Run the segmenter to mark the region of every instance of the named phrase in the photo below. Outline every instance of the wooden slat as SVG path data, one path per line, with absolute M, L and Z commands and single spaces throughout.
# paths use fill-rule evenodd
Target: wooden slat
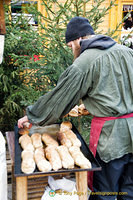
M 27 193 L 27 177 L 16 177 L 16 189 L 17 193 L 16 198 L 18 200 L 22 199 L 23 200 L 28 200 Z
M 31 199 L 35 199 L 40 198 L 40 200 L 44 193 L 44 189 L 43 191 L 38 192 L 40 191 L 37 192 L 36 190 L 36 193 L 33 193 L 29 194 L 28 192 L 28 200 Z
M 87 171 L 83 171 L 85 172 L 76 172 L 76 180 L 77 192 L 79 195 L 79 200 L 87 200 L 87 194 L 88 190 L 87 185 Z

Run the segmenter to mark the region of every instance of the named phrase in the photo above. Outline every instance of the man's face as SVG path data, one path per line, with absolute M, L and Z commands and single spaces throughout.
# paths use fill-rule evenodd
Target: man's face
M 80 42 L 81 38 L 74 40 L 67 43 L 68 47 L 70 47 L 72 50 L 74 57 L 74 61 L 80 54 L 80 50 L 81 46 L 80 48 Z

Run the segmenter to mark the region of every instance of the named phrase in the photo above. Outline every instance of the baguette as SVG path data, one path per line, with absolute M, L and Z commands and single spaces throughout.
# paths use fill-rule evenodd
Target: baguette
M 78 117 L 78 105 L 77 105 L 72 109 L 71 109 L 70 113 L 69 111 L 69 116 L 74 117 Z
M 23 135 L 19 138 L 19 142 L 23 150 L 27 150 L 34 151 L 34 148 L 32 144 L 31 137 L 29 135 L 25 134 Z
M 61 160 L 59 154 L 55 148 L 56 147 L 50 146 L 49 146 L 45 148 L 45 153 L 46 157 L 49 161 L 51 165 L 53 170 L 56 171 L 62 168 L 62 165 Z
M 73 146 L 69 148 L 69 151 L 71 155 L 74 160 L 75 164 L 79 166 L 81 168 L 86 168 L 84 169 L 88 168 L 91 168 L 92 167 L 90 161 L 84 156 L 79 147 L 75 146 Z
M 58 132 L 57 134 L 57 138 L 60 142 L 61 144 L 67 147 L 68 147 L 72 146 L 71 140 L 67 138 L 66 134 L 62 132 Z
M 31 138 L 33 145 L 35 149 L 38 148 L 43 147 L 43 144 L 41 138 L 41 134 L 37 133 L 33 133 L 35 134 L 32 134 Z
M 80 147 L 81 146 L 81 142 L 80 141 L 72 130 L 67 130 L 66 132 L 65 130 L 66 137 L 71 141 L 72 145 L 72 146 L 76 146 Z
M 45 132 L 42 136 L 42 140 L 45 144 L 47 146 L 51 146 L 55 147 L 59 146 L 58 142 L 52 137 L 48 134 L 46 133 Z
M 67 169 L 75 168 L 74 167 L 74 160 L 71 156 L 69 152 L 67 147 L 62 145 L 60 146 L 59 146 L 56 148 L 60 156 L 62 162 L 62 166 Z
M 88 115 L 89 113 L 87 109 L 85 108 L 84 104 L 81 104 L 78 108 L 78 110 L 79 114 L 84 115 Z
M 22 128 L 20 128 L 19 131 L 18 131 L 20 135 L 29 134 L 29 129 L 26 127 Z
M 23 172 L 27 174 L 33 173 L 35 169 L 36 165 L 35 166 L 34 156 L 34 152 L 26 149 L 27 150 L 23 150 L 21 154 L 22 161 L 21 164 L 21 168 L 22 172 Z
M 67 130 L 73 129 L 72 128 L 72 126 L 71 122 L 67 121 L 65 121 L 61 123 L 60 127 L 60 131 L 63 132 Z
M 42 148 L 38 148 L 35 150 L 34 159 L 35 157 L 35 162 L 39 170 L 39 171 L 44 172 L 52 171 L 51 170 L 52 168 L 50 162 L 46 160 L 44 153 L 44 149 Z

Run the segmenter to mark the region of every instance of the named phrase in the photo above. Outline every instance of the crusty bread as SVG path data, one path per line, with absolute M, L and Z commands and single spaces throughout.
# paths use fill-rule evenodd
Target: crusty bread
M 71 140 L 67 138 L 66 134 L 62 132 L 58 132 L 57 134 L 57 138 L 60 142 L 61 144 L 67 146 L 68 147 L 72 146 Z
M 57 147 L 59 144 L 58 143 L 53 137 L 46 133 L 45 132 L 42 136 L 42 140 L 45 144 L 46 146 L 50 146 Z
M 23 135 L 19 138 L 19 142 L 23 150 L 27 150 L 25 149 L 29 150 L 34 151 L 34 148 L 32 144 L 31 137 L 29 135 L 25 134 Z
M 75 146 L 73 146 L 69 148 L 69 151 L 71 155 L 74 160 L 75 164 L 82 168 L 91 168 L 92 167 L 90 161 L 84 156 L 79 147 Z
M 35 151 L 34 157 L 35 159 L 36 164 L 39 170 L 43 172 L 47 172 L 51 170 L 52 168 L 50 162 L 46 160 L 44 153 L 44 149 L 42 148 L 37 148 Z
M 65 131 L 66 136 L 71 142 L 73 146 L 77 146 L 80 147 L 81 146 L 81 142 L 80 141 L 77 137 L 75 133 L 71 130 L 66 130 L 68 131 Z
M 78 105 L 77 105 L 72 109 L 71 109 L 70 113 L 69 111 L 69 116 L 74 117 L 78 117 Z
M 67 121 L 65 121 L 61 123 L 60 126 L 60 131 L 63 132 L 67 130 L 72 129 L 72 125 L 71 122 Z
M 26 149 L 27 150 L 23 150 L 21 154 L 22 161 L 21 164 L 21 168 L 22 172 L 23 172 L 27 174 L 33 173 L 35 169 L 36 165 L 35 166 L 34 156 L 34 152 Z
M 88 115 L 89 113 L 87 109 L 86 109 L 84 104 L 82 104 L 78 107 L 78 111 L 80 115 Z
M 49 161 L 52 167 L 52 169 L 56 171 L 62 168 L 62 165 L 61 160 L 59 154 L 55 148 L 56 147 L 50 146 L 49 146 L 45 148 L 45 153 L 46 157 Z
M 25 128 L 20 128 L 18 132 L 19 132 L 20 135 L 29 134 L 29 130 L 26 126 Z
M 73 168 L 74 168 L 74 160 L 70 154 L 67 147 L 63 145 L 59 146 L 55 149 L 58 151 L 58 152 L 60 156 L 62 162 L 62 166 L 67 169 L 69 169 L 70 167 L 70 169 Z
M 35 134 L 32 134 L 31 138 L 33 145 L 35 149 L 38 148 L 43 147 L 42 139 L 41 138 L 41 134 L 37 133 L 33 133 Z

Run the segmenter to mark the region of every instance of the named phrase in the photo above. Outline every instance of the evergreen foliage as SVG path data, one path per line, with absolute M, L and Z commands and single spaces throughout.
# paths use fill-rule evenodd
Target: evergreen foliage
M 46 12 L 45 16 L 37 10 L 33 4 L 29 5 L 25 8 L 26 12 L 31 13 L 38 23 L 38 27 L 36 28 L 29 24 L 29 19 L 24 17 L 23 13 L 21 13 L 13 20 L 11 17 L 10 9 L 6 7 L 6 34 L 5 41 L 4 58 L 3 62 L 0 66 L 0 97 L 1 101 L 0 108 L 0 131 L 14 130 L 14 125 L 18 119 L 24 115 L 25 107 L 33 103 L 42 95 L 49 91 L 55 86 L 60 75 L 72 62 L 73 58 L 70 50 L 65 43 L 65 33 L 66 25 L 71 18 L 75 16 L 83 16 L 89 19 L 96 33 L 98 28 L 104 17 L 112 6 L 115 5 L 115 1 L 111 1 L 109 6 L 101 9 L 101 6 L 104 0 L 96 0 L 89 12 L 85 10 L 85 5 L 91 0 L 65 0 L 63 4 L 56 0 L 43 0 L 42 4 Z M 87 126 L 83 126 L 88 128 L 90 125 L 90 118 Z M 39 56 L 39 60 L 35 58 L 35 55 Z M 108 31 L 108 35 L 113 34 Z M 84 121 L 83 124 L 86 124 Z

